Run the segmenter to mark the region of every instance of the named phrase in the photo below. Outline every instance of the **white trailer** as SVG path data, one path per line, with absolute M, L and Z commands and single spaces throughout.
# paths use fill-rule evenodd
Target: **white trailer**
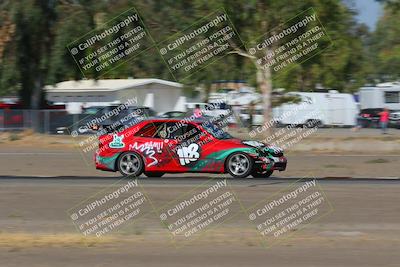
M 361 109 L 376 108 L 383 108 L 385 107 L 391 110 L 400 110 L 400 82 L 394 82 L 390 83 L 382 83 L 372 87 L 372 86 L 361 87 L 359 91 L 360 105 Z
M 262 101 L 262 96 L 258 93 L 256 93 L 254 88 L 250 87 L 243 87 L 238 90 L 232 89 L 233 90 L 226 89 L 222 92 L 214 93 L 210 93 L 209 97 L 209 101 L 212 102 L 219 101 L 223 101 L 229 105 L 234 106 L 239 106 L 248 105 L 252 102 L 254 103 L 258 103 Z
M 288 124 L 307 125 L 314 126 L 312 125 L 347 126 L 354 126 L 356 123 L 356 118 L 358 114 L 358 108 L 353 96 L 352 94 L 339 93 L 335 90 L 331 90 L 327 93 L 313 92 L 291 92 L 287 95 L 294 95 L 300 97 L 301 101 L 295 104 L 284 104 L 273 109 L 273 114 L 274 120 L 286 125 Z

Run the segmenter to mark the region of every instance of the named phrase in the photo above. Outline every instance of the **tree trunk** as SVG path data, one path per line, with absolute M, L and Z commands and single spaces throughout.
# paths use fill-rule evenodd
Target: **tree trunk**
M 31 102 L 30 100 L 31 105 L 30 107 L 32 111 L 32 127 L 35 132 L 40 132 L 41 129 L 40 124 L 40 111 L 41 93 L 43 85 L 41 77 L 40 78 L 40 74 L 39 77 L 36 77 L 33 83 L 33 88 L 31 92 Z
M 272 107 L 271 102 L 272 86 L 271 73 L 270 68 L 265 66 L 263 67 L 256 63 L 257 71 L 257 84 L 262 94 L 263 103 L 264 109 L 264 125 L 266 126 L 263 134 L 265 138 L 273 134 L 273 128 L 274 122 L 273 124 Z
M 40 74 L 39 77 L 35 77 L 35 79 L 31 97 L 31 109 L 36 109 L 34 110 L 40 109 L 41 101 L 41 95 L 43 84 Z

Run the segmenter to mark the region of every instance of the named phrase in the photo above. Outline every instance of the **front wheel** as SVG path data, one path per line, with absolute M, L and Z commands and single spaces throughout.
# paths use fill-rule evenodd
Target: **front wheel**
M 246 177 L 252 172 L 253 168 L 253 160 L 246 153 L 238 152 L 239 153 L 234 153 L 229 156 L 226 162 L 226 168 L 228 173 L 235 178 L 244 178 Z
M 273 172 L 273 170 L 269 170 L 271 171 L 261 172 L 253 172 L 251 175 L 255 178 L 267 178 L 271 176 Z
M 120 155 L 120 156 L 118 160 L 118 169 L 120 173 L 124 176 L 130 176 L 137 177 L 141 175 L 144 170 L 144 164 L 142 159 L 140 155 L 134 152 L 125 152 Z

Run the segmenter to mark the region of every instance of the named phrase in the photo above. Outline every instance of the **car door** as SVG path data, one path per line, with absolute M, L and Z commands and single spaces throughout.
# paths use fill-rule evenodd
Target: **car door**
M 171 131 L 171 139 L 173 140 L 170 147 L 172 152 L 173 153 L 177 163 L 185 169 L 185 171 L 191 172 L 204 171 L 204 172 L 213 171 L 212 163 L 212 159 L 208 158 L 205 156 L 211 152 L 208 151 L 209 145 L 205 141 L 207 138 L 207 133 L 198 128 L 194 123 L 178 123 L 171 123 L 168 129 L 175 131 Z
M 175 159 L 171 155 L 170 147 L 168 145 L 168 141 L 165 137 L 166 122 L 150 122 L 137 132 L 132 140 L 129 145 L 129 150 L 136 151 L 144 157 L 145 161 L 145 167 L 146 171 L 155 171 L 166 172 L 175 171 L 177 166 Z

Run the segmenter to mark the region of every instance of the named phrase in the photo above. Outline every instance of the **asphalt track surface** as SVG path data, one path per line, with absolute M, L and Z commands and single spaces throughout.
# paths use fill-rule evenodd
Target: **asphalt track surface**
M 338 185 L 355 184 L 372 185 L 377 184 L 386 185 L 393 184 L 400 185 L 400 178 L 394 177 L 387 178 L 377 177 L 362 178 L 340 177 L 296 177 L 284 178 L 280 177 L 258 178 L 233 178 L 225 174 L 213 174 L 212 176 L 192 175 L 185 174 L 177 176 L 168 173 L 168 177 L 154 178 L 146 177 L 142 175 L 136 179 L 144 186 L 183 187 L 200 185 L 210 179 L 217 181 L 227 179 L 230 184 L 235 186 L 252 187 L 262 185 L 276 184 L 287 185 L 298 182 L 302 182 L 316 180 L 323 185 Z M 52 185 L 56 184 L 61 185 L 79 185 L 106 186 L 111 185 L 122 179 L 130 179 L 122 176 L 109 177 L 89 176 L 45 176 L 41 177 L 35 176 L 4 176 L 0 175 L 0 184 L 15 185 L 21 184 L 28 185 Z
M 155 216 L 137 223 L 132 231 L 118 237 L 113 241 L 102 243 L 94 243 L 88 246 L 80 243 L 82 236 L 76 230 L 66 211 L 89 196 L 111 187 L 122 177 L 61 176 L 49 177 L 12 176 L 5 175 L 0 177 L 0 266 L 169 266 L 224 266 L 326 266 L 330 267 L 345 266 L 400 266 L 400 179 L 360 179 L 316 178 L 317 182 L 326 194 L 333 207 L 332 213 L 298 231 L 285 241 L 269 248 L 264 248 L 254 241 L 253 233 L 248 230 L 248 220 L 245 216 L 241 219 L 226 223 L 218 230 L 217 234 L 178 248 L 171 245 L 170 240 L 159 235 L 162 230 Z M 169 175 L 164 178 L 140 178 L 138 181 L 149 194 L 157 206 L 176 199 L 178 195 L 210 180 L 210 175 L 186 175 Z M 243 202 L 252 203 L 278 191 L 298 181 L 302 177 L 284 178 L 273 177 L 266 179 L 233 179 L 226 175 L 218 175 L 213 181 L 227 180 Z

